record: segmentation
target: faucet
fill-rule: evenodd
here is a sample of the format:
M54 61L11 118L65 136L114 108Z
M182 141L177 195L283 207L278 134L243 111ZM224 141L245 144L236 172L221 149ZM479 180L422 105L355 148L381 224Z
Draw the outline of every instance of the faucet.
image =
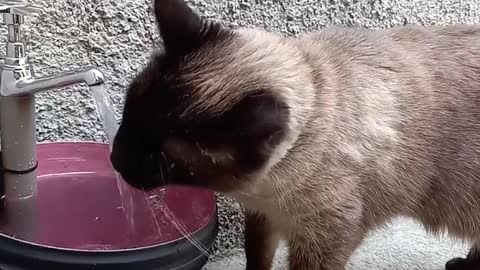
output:
M32 95L44 91L63 87L81 83L85 83L90 86L96 85L104 83L104 76L99 70L93 67L85 67L79 70L65 72L55 75L43 78L35 78L32 65L30 65L28 56L25 52L25 47L22 36L21 27L24 22L24 15L35 15L40 8L26 4L24 7L7 7L0 11L3 15L3 24L8 25L8 37L6 47L6 55L0 69L1 74L0 95L4 97L7 96L19 96ZM20 0L0 0L0 10L2 7L1 2L23 2Z
M0 64L0 182L0 195L3 200L3 205L0 204L2 212L2 222L7 222L12 226L22 229L25 234L17 237L29 239L34 232L36 214L35 210L37 189L36 184L36 171L38 164L36 158L35 94L45 91L83 83L89 86L104 84L104 76L101 71L93 67L85 67L78 70L65 72L42 78L35 77L33 67L25 50L25 45L21 31L25 16L36 16L42 9L32 5L23 0L0 0L0 12L3 17L3 23L8 29L5 58Z

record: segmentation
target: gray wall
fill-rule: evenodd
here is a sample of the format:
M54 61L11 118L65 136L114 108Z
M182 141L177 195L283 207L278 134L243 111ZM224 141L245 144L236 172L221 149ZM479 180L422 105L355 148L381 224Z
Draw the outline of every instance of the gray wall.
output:
M125 89L130 79L145 63L157 35L153 19L150 15L150 0L34 0L33 3L45 7L47 13L35 19L29 19L26 35L29 48L38 76L84 65L96 65L104 70L108 79L108 91L119 112ZM290 35L298 34L308 29L313 30L333 24L374 28L383 28L407 23L430 24L474 23L480 20L480 0L419 0L409 1L387 0L292 0L288 1L274 0L190 0L200 13L210 18L224 20L229 26L256 26ZM81 86L38 96L38 140L43 141L72 140L104 140L102 127L98 120L88 89ZM221 220L223 227L219 241L221 249L224 253L240 244L241 219L232 203L221 199Z

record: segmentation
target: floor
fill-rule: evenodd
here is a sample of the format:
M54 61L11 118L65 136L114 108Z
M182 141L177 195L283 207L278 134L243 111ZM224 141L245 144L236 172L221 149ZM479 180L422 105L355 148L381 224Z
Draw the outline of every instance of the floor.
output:
M446 262L450 259L457 256L464 256L468 251L468 245L456 242L446 237L436 237L427 234L419 224L407 219L397 219L388 227L375 231L367 238L362 246L350 260L347 270L443 270ZM209 263L205 268L207 270L245 270L243 254L222 259L218 261ZM286 270L285 263L286 254L285 247L278 250L274 270Z

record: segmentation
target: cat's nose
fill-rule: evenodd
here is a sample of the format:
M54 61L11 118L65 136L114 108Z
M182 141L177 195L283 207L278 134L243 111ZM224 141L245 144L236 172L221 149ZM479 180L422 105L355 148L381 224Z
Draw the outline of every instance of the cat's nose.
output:
M123 131L122 133L122 127L121 125L119 129L117 132L113 141L113 143L110 155L110 161L113 167L117 172L121 173L122 170L125 170L126 160L125 156L126 150L123 142L125 141L122 137L124 133Z
M110 161L115 171L120 172L121 172L122 168L119 156L117 151L112 151L110 155Z
M128 162L127 157L130 156L127 151L123 148L116 142L115 142L111 151L110 156L110 161L113 167L117 172L121 173L126 170L128 166Z

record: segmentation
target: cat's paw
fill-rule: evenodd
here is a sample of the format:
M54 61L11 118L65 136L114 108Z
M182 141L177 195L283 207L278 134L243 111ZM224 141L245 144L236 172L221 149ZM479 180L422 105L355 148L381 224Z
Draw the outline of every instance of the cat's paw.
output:
M452 259L446 263L445 269L448 270L480 270L480 260L473 260L462 258L454 258Z

